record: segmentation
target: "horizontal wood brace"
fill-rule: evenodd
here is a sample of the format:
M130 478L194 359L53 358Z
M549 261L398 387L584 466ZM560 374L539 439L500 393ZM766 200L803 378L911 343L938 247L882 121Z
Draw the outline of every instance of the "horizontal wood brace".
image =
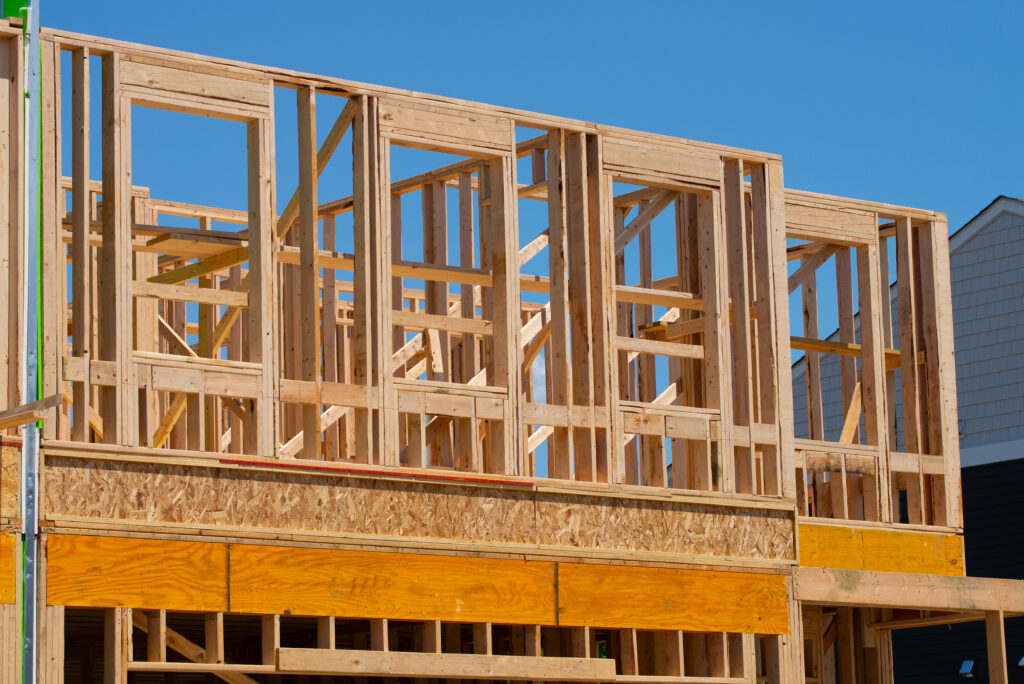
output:
M486 320L471 318L465 318L458 316L447 316L400 310L393 310L392 315L392 321L394 325L415 329L429 328L454 332L487 335L493 335L493 322Z
M165 91L129 85L123 85L120 92L134 104L147 106L152 108L223 119L246 123L254 120L270 118L271 113L269 108L249 105L239 102L233 102L205 96Z
M878 225L876 215L871 212L846 208L836 208L818 204L791 201L787 199L785 206L787 237L791 237L847 245L876 244L878 237Z
M957 576L965 575L963 539L960 535L940 532L890 529L860 526L856 523L828 525L800 522L799 527L799 559L802 566Z
M249 304L249 293L226 290L156 283L142 280L135 280L131 286L133 296L155 298L176 301L192 302L217 306L232 306L242 308L247 308Z
M0 430L20 426L46 417L47 409L59 406L63 399L59 393L8 409L0 412Z
M619 285L615 287L615 297L617 302L643 304L698 311L703 311L703 300L690 293L666 290Z
M704 346L694 345L677 342L666 342L641 338L617 336L615 340L615 346L619 350L681 358L701 359L705 357Z
M797 598L803 602L831 605L876 606L885 607L942 610L1003 610L1007 612L1024 612L1024 581L1016 580L892 572L810 567L800 567L797 572Z
M297 674L343 676L366 676L450 678L513 680L565 681L606 681L615 679L615 661L611 659L540 656L514 656L482 654L424 653L337 649L278 648L277 671L283 674Z
M879 447L875 445L849 444L819 440L814 440L798 438L794 440L794 447L798 453L802 451L817 451L822 452L861 455L873 457L877 457L879 453Z
M424 380L405 378L394 378L393 383L396 389L428 393L448 394L485 397L500 397L507 398L508 392L507 388L494 387L483 385L471 385L451 382Z
M249 372L236 372L224 369L185 368L176 366L136 364L136 374L140 387L147 387L156 391L183 392L193 394L206 394L214 396L247 398L254 399L260 397L260 376Z
M83 382L87 380L93 385L108 386L115 386L117 382L117 363L113 361L94 360L81 357L68 356L63 358L63 372L64 380L72 382Z
M736 444L740 446L751 445L778 445L779 437L778 427L773 424L755 423L749 426L739 425L734 425L732 429L733 437Z
M946 460L941 456L890 451L888 460L889 468L892 472L900 472L919 473L931 475L946 475Z
M214 358L183 356L158 352L134 351L132 355L133 360L137 363L161 365L171 367L198 369L213 371L227 371L242 374L259 375L262 371L262 365L258 363Z
M404 413L420 413L458 417L472 417L488 420L502 420L505 415L506 400L489 396L473 396L403 391L398 391L398 411Z
M861 357L863 352L862 345L850 342L841 342L826 340L820 340L796 336L790 336L790 348L807 352L819 352L854 357ZM900 356L899 349L885 349L887 367L894 362L899 366Z
M493 277L489 272L479 269L474 269L444 265L428 264L408 261L396 260L392 262L392 276L442 282L450 282L487 287L493 286ZM317 267L349 271L355 271L354 255L319 250L316 259ZM300 265L300 254L298 248L286 245L274 253L278 263Z
M279 398L282 402L291 403L318 404L344 406L356 408L368 408L374 403L377 391L375 388L359 385L321 381L316 382L295 380L282 378L279 385Z
M237 246L218 254L204 258L192 263L149 277L146 282L170 285L177 284L248 262L249 254L247 246ZM146 243L146 251L153 251L164 253L159 247L164 240L170 238L169 235L155 238Z
M661 175L669 179L676 179L682 181L695 180L717 184L721 182L722 174L722 161L719 155L708 153L699 153L672 147L608 136L603 139L603 159L606 170L616 170L628 174L639 171L647 175Z
M374 618L651 629L672 629L783 634L789 630L785 575L766 572L660 568L409 553L336 550L325 548L49 534L47 550L47 603L81 607L117 607L235 613Z
M661 436L671 439L678 439L698 441L717 441L720 437L720 421L714 420L708 420L698 417L646 414L623 412L623 429L626 434L643 434L655 436Z
M523 402L522 407L522 419L524 423L535 425L544 425L558 427L581 427L608 428L608 412L606 407L598 406L593 407L581 406L565 406L527 402Z
M183 93L231 101L259 107L269 107L273 101L270 78L241 77L226 71L214 70L208 65L195 66L188 64L172 65L165 62L159 63L143 58L127 56L120 61L120 79L122 84L131 85L177 93Z
M795 463L798 468L804 468L813 472L828 472L869 475L875 475L878 471L877 457L851 453L851 454L815 451L798 451L795 456Z

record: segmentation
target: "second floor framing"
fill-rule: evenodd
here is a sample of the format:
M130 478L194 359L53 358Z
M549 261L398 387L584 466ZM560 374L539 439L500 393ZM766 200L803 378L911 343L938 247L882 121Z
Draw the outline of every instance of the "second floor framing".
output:
M537 486L569 481L622 494L701 496L796 506L801 515L955 528L960 524L946 227L942 214L786 190L778 156L49 31L43 34L42 380L44 449L118 453L257 464L321 462L367 473L432 471L461 478ZM133 115L150 108L229 121L245 138L246 209L187 204L133 174ZM821 431L821 395L811 386L821 353L842 356L845 426L838 439ZM1 129L14 171L3 180L12 199L19 193L16 36L5 44L8 85ZM23 353L17 306L3 310L6 406L21 404L14 362ZM790 367L792 350L807 357L809 439L794 439ZM17 293L22 279L18 203L10 201L1 219L7 223L3 280ZM282 90L295 102L295 149L283 150L276 140ZM818 307L835 301L840 320L840 342L819 340ZM894 275L904 290L897 336L884 298ZM279 193L279 158L299 160L295 192ZM835 295L820 293L816 272L834 263ZM790 330L790 294L801 293L802 330ZM898 402L909 417L897 442L891 408ZM330 128L318 130L317 108L338 113ZM346 172L320 184L332 163ZM870 323L854 333L853 314Z

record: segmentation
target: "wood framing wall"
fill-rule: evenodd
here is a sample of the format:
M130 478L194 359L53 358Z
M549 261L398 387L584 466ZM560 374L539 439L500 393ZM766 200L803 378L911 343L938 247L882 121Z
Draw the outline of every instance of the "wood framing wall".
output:
M129 671L211 673L233 684L251 684L258 673L551 681L836 682L828 658L842 665L839 680L889 681L890 631L911 619L871 602L869 587L888 592L885 575L927 577L950 603L921 609L911 620L976 619L978 606L954 603L957 590L974 590L994 635L1013 609L964 584L946 225L942 214L785 189L779 156L54 31L42 35L42 400L23 406L15 370L20 358L21 208L19 31L0 24L0 150L0 278L13 296L0 299L0 430L42 419L42 680L60 682L79 639L103 631L105 681L125 682ZM143 107L218 119L245 131L245 201L234 208L194 204L133 174L133 119ZM20 509L16 451L4 446L0 516L0 684L16 679ZM842 357L842 433L825 434L820 354ZM275 128L295 101L297 182L281 188ZM804 358L807 415L794 416L790 362ZM315 620L316 649L281 646L303 620ZM259 641L246 659L228 662L227 649L244 649L243 622L258 621ZM836 336L818 326L819 306L835 300L839 317ZM399 161L413 154L439 161L403 178ZM342 166L343 188L320 182L326 170ZM798 290L802 326L791 330L789 310ZM316 108L339 112L325 132Z

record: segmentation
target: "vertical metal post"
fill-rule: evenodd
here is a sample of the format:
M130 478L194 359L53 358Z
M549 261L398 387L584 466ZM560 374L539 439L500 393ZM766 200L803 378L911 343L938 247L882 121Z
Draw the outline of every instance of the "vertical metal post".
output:
M40 56L38 0L31 0L25 11L24 63L25 115L23 154L24 191L23 260L24 353L22 357L22 404L38 399L39 304L41 283L39 275L40 253L40 136L41 132L40 91ZM39 430L36 422L23 426L22 467L22 514L24 559L22 594L24 643L22 681L26 684L35 684L37 677L37 657L38 516L37 503L38 479Z

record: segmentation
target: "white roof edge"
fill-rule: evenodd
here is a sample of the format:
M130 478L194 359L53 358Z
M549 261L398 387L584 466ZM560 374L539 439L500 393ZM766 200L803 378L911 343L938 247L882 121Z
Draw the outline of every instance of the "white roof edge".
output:
M978 233L981 229L989 224L1004 212L1012 213L1024 217L1024 200L1004 195L1000 195L950 237L949 250L951 255Z

